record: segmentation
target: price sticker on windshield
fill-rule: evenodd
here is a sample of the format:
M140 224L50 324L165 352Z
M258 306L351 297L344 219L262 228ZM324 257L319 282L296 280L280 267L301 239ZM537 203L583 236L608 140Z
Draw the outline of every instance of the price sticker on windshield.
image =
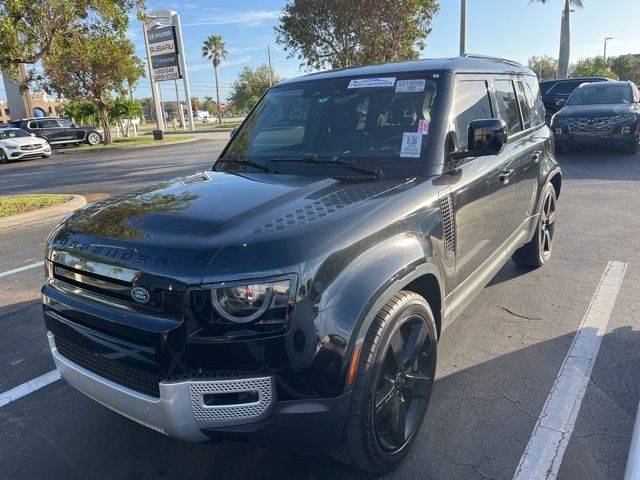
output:
M421 155L422 139L423 137L422 133L406 132L403 135L401 150L400 155L402 157L419 158Z
M397 80L396 86L395 93L409 93L424 92L426 83L425 79L413 79L409 80Z

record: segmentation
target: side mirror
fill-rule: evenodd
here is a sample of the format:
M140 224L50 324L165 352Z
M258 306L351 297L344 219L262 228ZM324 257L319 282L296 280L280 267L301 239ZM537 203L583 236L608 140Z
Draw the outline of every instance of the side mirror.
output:
M557 99L555 103L556 107L561 108L563 108L566 104L566 100L564 99Z
M230 132L230 138L234 138L232 137L237 133L238 129L238 127L234 127Z
M503 150L508 138L508 129L504 120L498 119L484 119L480 120L475 120L470 123L468 130L468 145L469 151L474 152L480 155L497 155Z

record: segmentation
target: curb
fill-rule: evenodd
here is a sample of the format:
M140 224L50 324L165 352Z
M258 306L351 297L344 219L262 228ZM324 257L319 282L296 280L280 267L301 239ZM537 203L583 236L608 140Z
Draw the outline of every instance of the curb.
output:
M150 148L154 148L191 143L197 141L201 140L201 138L197 137L196 138L185 140L181 140L169 142L165 142L158 144L153 144L155 143L119 147L111 146L99 148L86 148L84 149L75 147L69 148L54 149L52 153L59 154L76 154L88 152L113 151L124 151L132 149Z
M64 215L84 206L87 204L85 197L78 195L73 195L72 199L62 204L53 206L38 210L10 216L4 218L0 218L0 230L10 228L51 218Z

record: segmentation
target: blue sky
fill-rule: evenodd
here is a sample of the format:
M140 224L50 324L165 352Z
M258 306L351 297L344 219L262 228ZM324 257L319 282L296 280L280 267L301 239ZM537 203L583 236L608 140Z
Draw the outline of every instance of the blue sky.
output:
M199 97L208 95L215 97L213 70L209 62L200 54L202 41L210 34L222 34L230 55L219 71L221 94L223 98L228 94L231 83L243 66L255 66L267 61L267 44L271 45L272 63L278 76L289 78L306 73L295 59L288 59L275 41L273 26L278 22L278 13L285 4L285 0L238 0L232 1L188 0L184 2L149 0L149 9L168 8L179 12L181 16L192 94ZM468 13L467 50L471 52L505 57L524 62L532 55L547 54L556 57L558 52L560 20L563 0L549 0L548 5L530 4L528 0L468 0ZM640 53L640 38L638 0L585 0L585 8L572 13L572 61L589 56L602 55L604 37L614 37L608 44L608 55ZM433 23L433 31L421 56L426 57L455 56L458 52L460 0L440 0L441 9ZM129 37L137 46L138 55L144 58L142 26L134 21L129 31ZM136 98L150 96L149 79L143 79L136 91ZM167 100L176 98L173 82L164 82L162 86L163 97ZM0 83L0 99L5 96Z

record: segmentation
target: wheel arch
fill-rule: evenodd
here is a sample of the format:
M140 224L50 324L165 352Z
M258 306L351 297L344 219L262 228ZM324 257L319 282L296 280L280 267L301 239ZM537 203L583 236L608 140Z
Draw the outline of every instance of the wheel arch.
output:
M550 177L549 182L553 185L556 193L556 198L559 198L562 184L562 174L560 170L555 171Z

